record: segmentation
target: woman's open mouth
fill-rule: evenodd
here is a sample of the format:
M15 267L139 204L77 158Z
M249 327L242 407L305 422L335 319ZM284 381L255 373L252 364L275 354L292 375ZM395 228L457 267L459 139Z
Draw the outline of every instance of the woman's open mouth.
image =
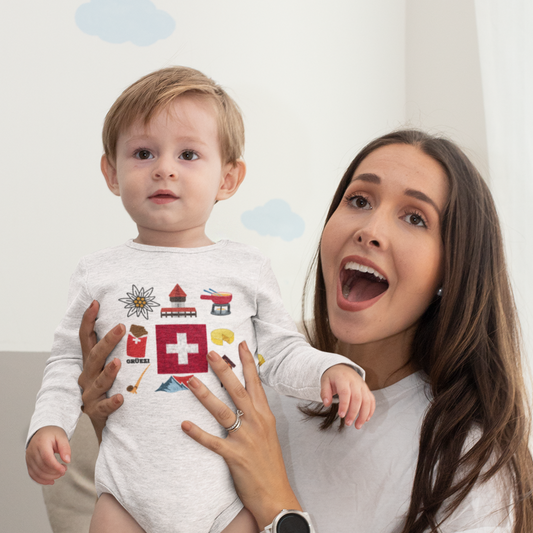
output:
M349 302L365 302L373 299L384 293L388 289L389 284L385 277L372 268L353 261L347 261L344 265L340 273L340 281L342 297Z

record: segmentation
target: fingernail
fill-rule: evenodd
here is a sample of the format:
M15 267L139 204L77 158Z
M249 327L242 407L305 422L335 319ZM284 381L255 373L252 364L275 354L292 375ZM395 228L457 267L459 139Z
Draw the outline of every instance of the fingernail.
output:
M181 428L186 432L188 432L191 430L192 426L190 422L186 421L185 421L181 424Z
M194 388L198 388L199 386L199 381L194 377L196 376L192 376L187 382L187 386Z
M70 463L70 455L66 455L65 457L65 461L66 463Z
M207 355L207 356L210 361L215 362L221 359L221 358L216 352L212 351L210 351Z
M116 335L121 335L123 330L121 329L123 328L122 324L118 324L113 330L113 333Z
M242 344L245 349L249 351L249 347L248 349L247 343L246 341L242 341Z
M95 304L95 300L93 300L90 305L89 308L89 309L93 308L94 304Z

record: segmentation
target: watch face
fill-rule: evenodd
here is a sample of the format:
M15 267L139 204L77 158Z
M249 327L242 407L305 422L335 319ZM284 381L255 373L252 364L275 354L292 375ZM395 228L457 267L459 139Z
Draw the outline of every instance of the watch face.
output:
M276 533L310 533L310 528L308 523L306 519L298 514L293 513L289 513L281 517L277 524Z

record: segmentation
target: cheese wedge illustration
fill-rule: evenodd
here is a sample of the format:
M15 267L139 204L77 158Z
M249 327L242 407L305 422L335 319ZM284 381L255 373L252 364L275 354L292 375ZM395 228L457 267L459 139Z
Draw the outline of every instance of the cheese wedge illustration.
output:
M220 329L216 329L211 332L211 339L213 343L222 346L224 341L230 344L234 342L234 333L227 329L222 328Z

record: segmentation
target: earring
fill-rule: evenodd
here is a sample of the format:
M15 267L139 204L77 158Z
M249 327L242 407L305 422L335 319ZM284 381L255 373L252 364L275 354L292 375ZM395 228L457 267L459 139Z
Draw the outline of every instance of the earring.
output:
M437 292L438 293L436 293L438 297L441 297L443 292L443 291L442 287L440 287Z

